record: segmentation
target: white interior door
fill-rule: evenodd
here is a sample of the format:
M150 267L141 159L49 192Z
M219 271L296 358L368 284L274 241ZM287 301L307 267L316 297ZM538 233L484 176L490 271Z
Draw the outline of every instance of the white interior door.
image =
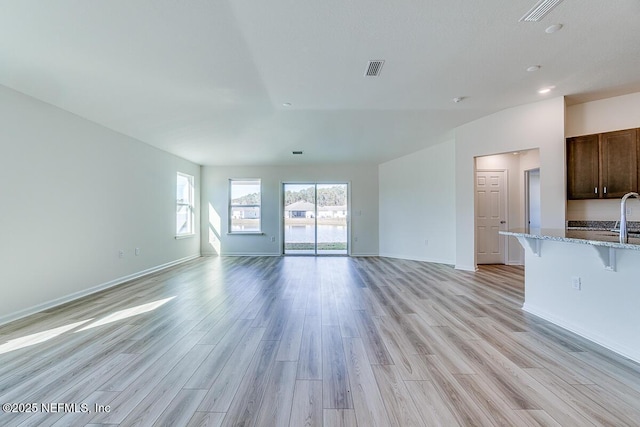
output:
M506 171L489 171L477 170L476 175L475 214L476 230L477 264L505 264L505 237L498 234L499 230L506 230L506 213Z

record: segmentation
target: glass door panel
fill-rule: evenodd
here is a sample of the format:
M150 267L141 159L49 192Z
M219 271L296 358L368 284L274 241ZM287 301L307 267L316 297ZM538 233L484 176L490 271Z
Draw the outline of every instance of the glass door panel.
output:
M336 254L347 255L347 184L317 184L317 254Z
M315 184L284 184L284 254L315 254L316 231L315 222L316 213Z

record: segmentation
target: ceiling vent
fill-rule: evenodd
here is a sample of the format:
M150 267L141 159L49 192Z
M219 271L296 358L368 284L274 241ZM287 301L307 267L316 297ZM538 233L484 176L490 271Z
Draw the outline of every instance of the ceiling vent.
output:
M385 61L383 60L372 60L368 62L367 70L366 68L365 76L379 76L381 71L381 69Z
M528 12L518 21L523 22L521 21L530 22L537 22L541 20L552 10L559 4L564 0L541 0Z

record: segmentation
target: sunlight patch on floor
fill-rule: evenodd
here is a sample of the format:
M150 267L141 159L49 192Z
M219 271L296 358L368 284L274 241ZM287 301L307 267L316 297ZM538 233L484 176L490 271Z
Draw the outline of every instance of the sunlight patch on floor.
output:
M30 346L47 341L75 328L94 319L88 319L82 321L37 333L14 339L0 345L0 354L6 353Z
M131 317L154 310L175 298L175 296L171 297L145 304L118 311L107 316L80 329L76 332L84 331L96 327L100 326Z

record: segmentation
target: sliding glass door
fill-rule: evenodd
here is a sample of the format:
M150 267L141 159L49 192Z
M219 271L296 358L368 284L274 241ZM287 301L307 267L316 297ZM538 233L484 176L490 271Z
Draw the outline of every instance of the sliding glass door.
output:
M313 255L348 255L348 220L348 200L348 183L331 184L305 183L284 183L283 187L284 215L284 254Z

